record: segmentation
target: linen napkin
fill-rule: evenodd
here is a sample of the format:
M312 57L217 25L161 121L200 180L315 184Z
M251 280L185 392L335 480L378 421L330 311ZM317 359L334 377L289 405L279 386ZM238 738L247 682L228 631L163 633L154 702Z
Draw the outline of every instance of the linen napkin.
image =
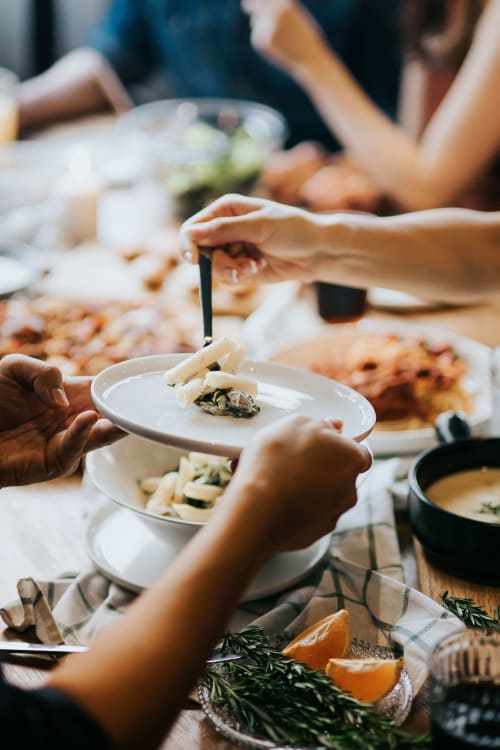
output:
M446 635L464 628L459 621L435 602L405 584L393 512L393 497L401 492L401 463L398 458L377 463L360 481L357 505L342 517L332 537L329 554L323 564L301 584L279 595L241 605L233 614L228 627L235 630L251 624L261 625L270 634L285 632L290 638L309 625L330 613L344 607L349 610L353 635L372 644L398 646L404 650L407 668L416 694L426 679L428 655L436 642ZM20 632L32 626L42 642L89 643L95 635L121 617L134 597L93 570L76 575L68 575L49 582L23 578L18 584L19 600L0 609L0 616L9 627Z

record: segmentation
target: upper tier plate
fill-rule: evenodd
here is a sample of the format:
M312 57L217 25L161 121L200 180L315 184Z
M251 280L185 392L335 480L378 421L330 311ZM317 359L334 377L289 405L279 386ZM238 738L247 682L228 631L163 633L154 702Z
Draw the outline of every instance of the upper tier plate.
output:
M93 400L101 413L126 431L163 443L236 458L251 440L256 431L287 415L298 414L321 419L328 417L342 418L344 425L343 434L358 441L363 440L373 429L375 422L375 411L366 399L349 388L327 378L299 369L273 363L246 361L238 374L258 381L257 401L261 408L260 414L250 419L239 419L215 416L205 413L195 406L185 409L177 404L174 389L166 386L163 375L165 371L184 359L187 355L171 354L145 357L126 361L106 369L95 378L92 385Z

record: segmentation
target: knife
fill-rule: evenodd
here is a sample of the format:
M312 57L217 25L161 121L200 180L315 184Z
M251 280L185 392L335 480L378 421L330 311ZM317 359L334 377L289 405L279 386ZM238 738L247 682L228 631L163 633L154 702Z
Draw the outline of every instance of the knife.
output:
M61 656L73 653L85 653L90 649L86 646L67 644L43 644L18 641L0 641L0 654L25 654L55 656ZM227 661L232 661L241 658L240 655L231 653L225 654L214 652L211 657L206 660L207 663L215 663Z

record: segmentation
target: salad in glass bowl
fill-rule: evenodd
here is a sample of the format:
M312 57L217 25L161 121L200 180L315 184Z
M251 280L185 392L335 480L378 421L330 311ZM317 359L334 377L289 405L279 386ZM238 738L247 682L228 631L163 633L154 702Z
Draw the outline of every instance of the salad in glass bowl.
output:
M285 141L287 128L285 120L280 113L264 105L247 101L205 98L188 100L172 99L139 106L122 117L119 124L120 129L136 130L147 136L153 153L158 179L164 186L175 214L180 218L187 218L215 198L227 192L246 192L254 186L271 151L281 147Z

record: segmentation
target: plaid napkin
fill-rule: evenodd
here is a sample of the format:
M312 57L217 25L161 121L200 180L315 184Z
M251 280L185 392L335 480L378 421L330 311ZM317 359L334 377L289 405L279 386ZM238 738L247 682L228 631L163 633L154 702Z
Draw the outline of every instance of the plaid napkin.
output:
M404 650L407 668L416 694L427 677L427 659L434 644L447 634L462 629L463 625L434 601L405 585L393 513L393 500L402 494L400 459L391 459L377 464L360 480L358 505L342 517L332 537L330 553L325 563L297 587L277 596L243 605L235 611L229 625L233 629L240 629L251 623L261 625L271 634L285 631L291 637L310 624L342 607L349 609L352 634L372 644L398 646ZM94 570L77 575L64 576L52 583L23 579L18 583L19 601L0 609L0 615L8 626L20 632L32 626L41 642L89 643L96 634L122 616L134 596L109 581Z

